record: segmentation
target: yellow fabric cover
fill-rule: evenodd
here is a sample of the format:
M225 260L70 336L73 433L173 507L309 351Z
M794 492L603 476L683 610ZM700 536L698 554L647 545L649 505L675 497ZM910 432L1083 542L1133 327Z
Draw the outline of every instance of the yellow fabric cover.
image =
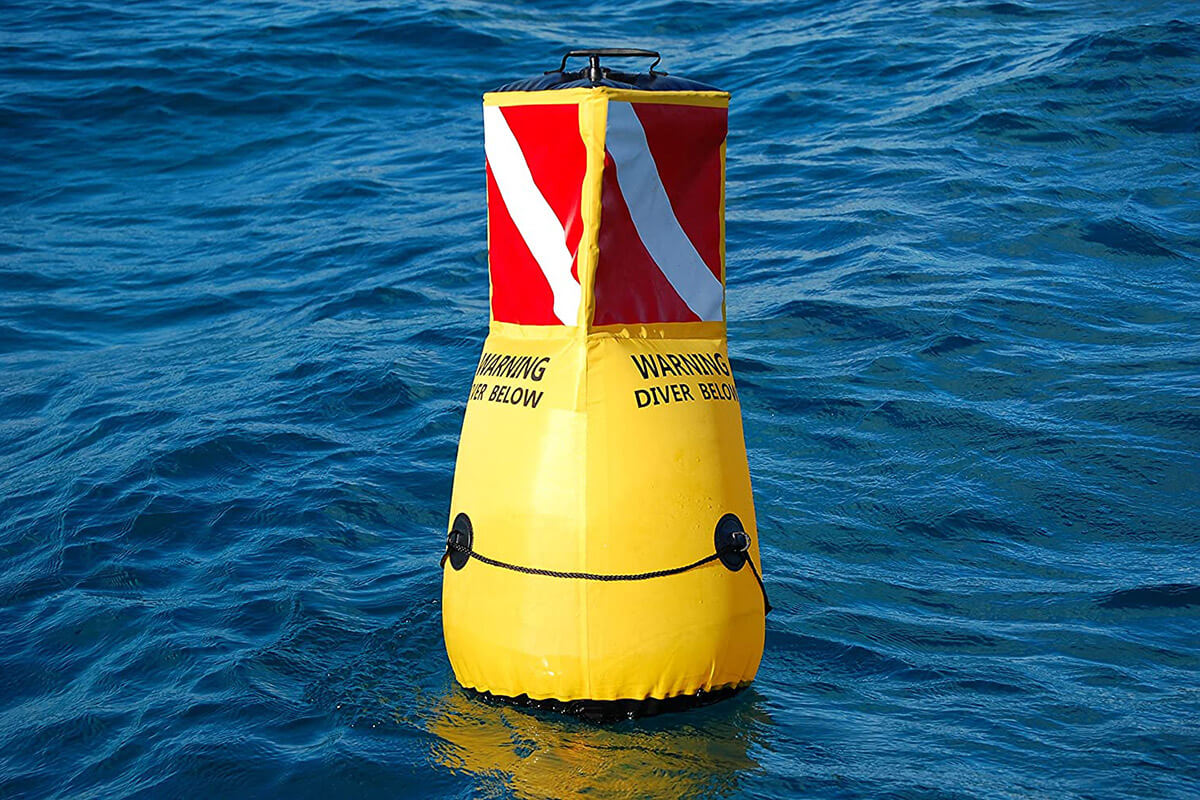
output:
M528 326L493 321L465 412L449 519L466 512L474 528L474 550L491 558L540 569L600 573L636 573L685 565L714 552L714 528L724 513L736 513L752 538L751 559L759 565L755 518L739 406L729 365L723 321L595 327L590 324L599 224L606 106L609 100L727 105L725 93L648 93L599 88L567 91L491 94L484 101L496 105L547 102L580 103L581 132L588 149L588 173L582 188L584 229L578 264L583 296L578 325ZM499 695L564 700L657 699L749 683L758 669L764 643L764 599L748 565L734 573L717 561L682 574L631 582L605 582L523 574L471 560L460 570L444 565L443 618L446 647L456 678L466 687ZM486 374L497 356L531 357L534 368L515 378ZM661 357L694 366L644 378L633 357Z

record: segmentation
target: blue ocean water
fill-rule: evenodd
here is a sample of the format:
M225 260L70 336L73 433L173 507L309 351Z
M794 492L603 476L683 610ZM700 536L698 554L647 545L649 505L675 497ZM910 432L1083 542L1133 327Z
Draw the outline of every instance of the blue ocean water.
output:
M4 798L347 797L1180 798L1200 795L1200 14L1195 2L541 2L147 2L7 0L0 16L0 790ZM457 691L440 641L439 567L459 424L487 322L481 91L555 66L563 49L580 44L657 47L668 70L732 90L728 201L730 347L742 398L772 612L762 668L752 689L709 709L602 727L477 703Z

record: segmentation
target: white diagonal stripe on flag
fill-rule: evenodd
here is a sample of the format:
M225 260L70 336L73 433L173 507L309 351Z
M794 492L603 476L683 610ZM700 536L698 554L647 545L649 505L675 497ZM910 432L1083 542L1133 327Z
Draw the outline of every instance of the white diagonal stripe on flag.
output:
M617 181L634 225L647 251L679 296L701 320L718 321L722 319L723 286L705 263L682 228L673 210L647 142L644 130L631 103L613 101L608 104L606 146L617 167Z
M576 325L581 296L581 286L571 273L573 258L566 245L566 234L559 219L536 185L519 144L507 123L500 108L495 106L484 106L485 153L498 189L510 216L548 282L554 297L553 312L564 325Z

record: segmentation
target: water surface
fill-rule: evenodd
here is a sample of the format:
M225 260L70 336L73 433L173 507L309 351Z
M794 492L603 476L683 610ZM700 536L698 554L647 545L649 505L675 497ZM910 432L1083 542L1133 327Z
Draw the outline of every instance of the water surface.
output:
M560 797L1182 798L1200 795L1200 377L1200 14L1191 2L444 3L9 1L0 19L0 789L4 797ZM706 710L601 728L472 702L457 691L441 645L438 568L461 414L487 325L481 91L554 66L564 48L580 44L657 47L668 70L732 90L728 199L730 349L739 382L772 602L765 659L753 690Z

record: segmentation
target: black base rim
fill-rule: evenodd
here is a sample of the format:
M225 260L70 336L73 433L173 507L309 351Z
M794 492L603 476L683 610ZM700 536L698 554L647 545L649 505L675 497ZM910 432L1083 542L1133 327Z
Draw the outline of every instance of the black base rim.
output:
M730 698L741 691L746 685L736 685L685 695L680 695L664 698L624 699L604 701L583 699L565 701L552 698L540 700L531 698L525 694L514 697L463 687L465 692L471 697L493 705L506 705L571 716L592 722L607 723L688 710L712 704Z

